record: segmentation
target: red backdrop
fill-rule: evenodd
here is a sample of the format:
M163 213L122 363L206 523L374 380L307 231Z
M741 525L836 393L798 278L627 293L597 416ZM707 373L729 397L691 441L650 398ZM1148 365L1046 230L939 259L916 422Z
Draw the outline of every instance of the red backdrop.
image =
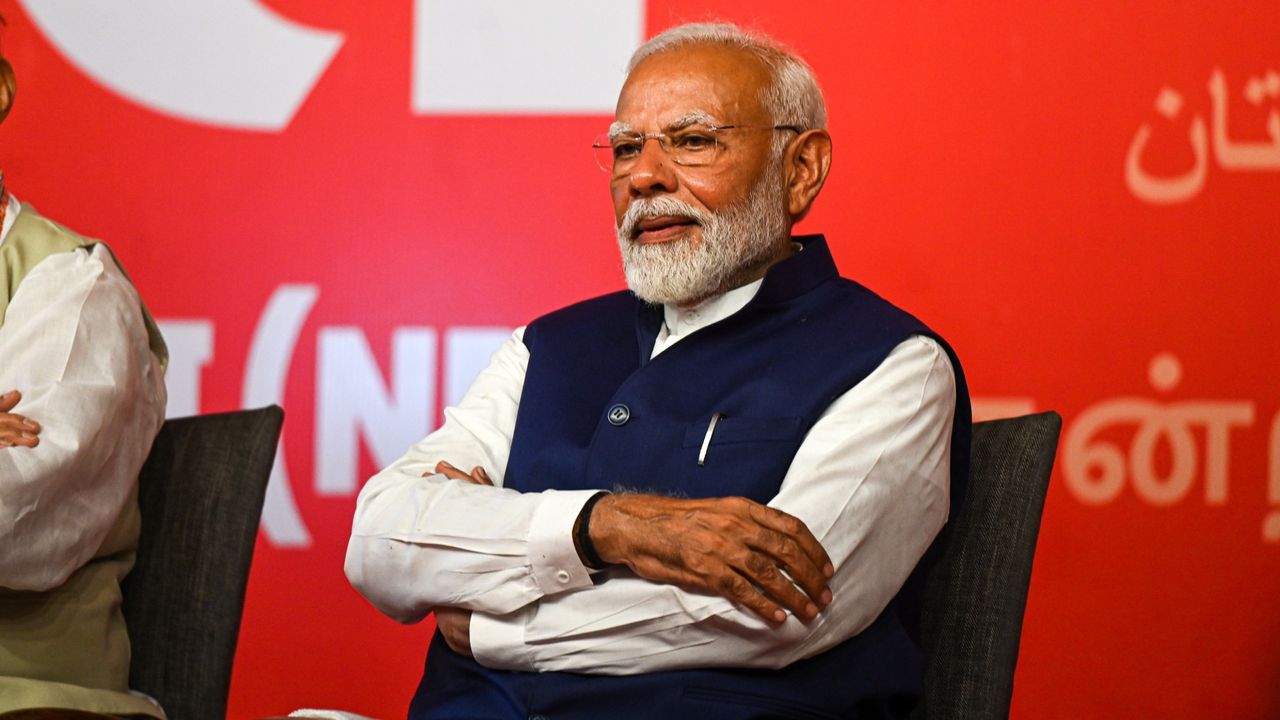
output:
M1273 3L1217 2L872 4L699 0L411 2L392 4L282 0L102 2L3 0L3 49L18 71L17 105L0 132L0 156L10 189L49 216L113 244L172 339L171 412L215 411L278 400L288 411L282 457L252 572L231 697L231 716L244 719L310 705L400 717L420 672L430 626L401 627L375 613L344 581L341 562L358 484L429 427L504 329L568 302L621 287L606 183L586 146L608 123L620 63L639 38L685 20L723 18L764 29L796 47L813 65L827 93L837 157L827 188L802 230L827 233L842 270L924 317L959 349L983 417L1055 408L1067 421L1036 555L1014 700L1016 718L1277 717L1280 702L1280 395L1275 390L1280 331L1280 14Z

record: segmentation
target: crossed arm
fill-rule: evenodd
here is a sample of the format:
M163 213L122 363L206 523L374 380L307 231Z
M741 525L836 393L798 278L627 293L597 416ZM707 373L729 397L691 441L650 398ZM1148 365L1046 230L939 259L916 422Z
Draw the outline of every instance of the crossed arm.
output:
M714 591L743 606L763 619L779 625L787 620L787 611L809 622L833 599L826 582L835 572L827 553L799 519L743 498L686 499L637 494L605 496L593 509L590 537L601 559L612 565L624 565L641 579L692 589ZM446 640L454 650L471 656L470 629L471 611L452 607L435 607L436 620ZM449 478L478 485L493 485L486 471L477 465L468 474L441 460L434 471ZM573 537L580 537L578 524L584 519L580 515L573 528Z
M36 591L59 586L98 549L129 496L142 463L163 418L165 396L161 370L149 348L137 294L103 246L59 254L42 261L23 282L9 306L0 333L0 391L9 391L0 397L0 587Z
M896 592L946 518L950 429L955 390L950 365L936 343L915 337L901 345L872 376L835 402L806 438L778 495L766 507L739 499L684 500L616 494L596 505L590 535L604 559L619 564L591 581L572 544L570 525L590 492L522 494L500 488L523 372L522 347L504 347L460 406L446 413L447 425L366 486L359 503L346 567L354 585L391 616L413 622L434 607L446 638L491 667L619 673L726 664L772 666L811 655L855 634L874 619ZM488 468L494 487L465 482L474 472L434 470L442 458L461 468ZM480 421L477 407L509 406L511 423Z

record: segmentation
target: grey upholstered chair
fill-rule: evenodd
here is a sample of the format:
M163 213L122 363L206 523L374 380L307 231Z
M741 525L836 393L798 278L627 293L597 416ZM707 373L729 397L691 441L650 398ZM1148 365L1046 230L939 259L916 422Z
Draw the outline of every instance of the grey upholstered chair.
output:
M927 580L923 607L922 626L926 658L924 698L912 718L981 720L1008 717L1021 630L1040 519L1062 422L1058 413L1044 413L974 424L970 478L964 507L947 529L943 554Z
M266 489L283 420L283 411L277 405L259 409L166 420L141 473L139 495L143 526L136 566L123 584L123 607L132 643L130 686L158 699L170 718L178 720L225 720L232 666L251 559Z

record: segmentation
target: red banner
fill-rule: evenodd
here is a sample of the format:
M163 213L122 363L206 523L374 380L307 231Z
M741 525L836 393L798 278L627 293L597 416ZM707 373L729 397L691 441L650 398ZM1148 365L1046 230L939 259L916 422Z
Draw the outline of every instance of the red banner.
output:
M835 170L803 231L827 233L842 271L923 317L959 349L981 417L1055 408L1067 420L1038 546L1013 706L1016 718L1279 716L1280 399L1275 378L1280 350L1280 57L1277 7L1255 2L861 4L621 0L612 3L418 0L397 4L280 0L101 2L5 0L3 50L18 72L17 104L0 131L7 187L45 214L114 246L164 327L175 355L169 374L171 416L279 402L287 409L285 434L263 521L236 662L231 715L243 719L317 705L398 718L420 674L430 626L404 628L381 616L347 586L341 564L358 486L431 428L509 329L559 305L622 287L607 186L587 146L608 124L627 55L645 37L681 21L721 18L764 30L797 48L813 65L829 99Z

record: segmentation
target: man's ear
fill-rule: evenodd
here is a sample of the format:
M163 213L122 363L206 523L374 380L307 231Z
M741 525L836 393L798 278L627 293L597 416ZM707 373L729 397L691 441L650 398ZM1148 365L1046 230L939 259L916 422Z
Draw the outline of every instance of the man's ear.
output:
M784 159L787 175L788 209L793 223L799 221L806 215L820 191L830 170L832 155L832 141L828 131L821 129L813 129L801 133L789 146Z
M6 58L0 57L0 123L4 120L11 109L16 92L16 78L12 67Z

